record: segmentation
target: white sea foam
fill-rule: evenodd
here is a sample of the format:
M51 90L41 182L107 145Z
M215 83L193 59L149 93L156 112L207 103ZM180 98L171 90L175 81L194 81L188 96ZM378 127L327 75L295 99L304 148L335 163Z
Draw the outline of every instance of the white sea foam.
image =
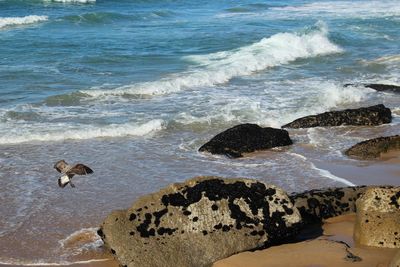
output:
M97 234L98 228L90 227L92 228L84 228L74 232L64 239L58 241L62 250L67 250L68 255L79 255L83 253L81 252L88 251L93 251L100 248L104 244L101 238Z
M164 127L164 121L156 119L143 124L128 123L124 124L113 124L103 127L99 127L84 125L77 126L59 125L52 129L49 124L41 125L31 125L31 127L23 128L5 133L0 138L0 144L11 144L38 141L60 141L72 139L79 140L106 137L144 136L154 132L162 130Z
M234 77L250 75L255 72L263 70L267 68L289 63L300 58L306 58L320 56L342 52L342 49L333 43L328 39L326 26L322 25L318 25L320 29L306 34L286 33L280 33L263 39L256 43L233 50L203 55L188 56L184 58L197 64L196 68L186 72L173 75L157 81L151 82L139 83L108 90L86 90L82 93L95 97L110 95L159 95L176 92L180 91L187 88L202 87L207 87L225 83Z
M327 170L322 169L318 168L312 163L310 161L311 168L312 168L316 170L323 176L332 180L343 183L344 184L350 186L355 186L355 184L345 179L334 175Z
M288 152L288 154L296 157L302 159L300 160L307 161L310 165L311 169L313 169L317 171L323 176L330 179L350 186L355 186L355 184L354 184L349 181L345 179L334 175L327 170L321 169L316 167L312 162L307 160L307 158L302 155L296 153L290 152Z
M358 88L350 86L348 87L344 87L340 84L338 84L331 82L326 82L320 85L324 86L321 91L318 101L322 107L326 109L335 107L340 105L344 105L353 103L360 102L367 99L369 94L374 92L374 90L367 88Z
M347 16L363 18L370 17L379 17L396 16L400 15L400 6L398 1L388 0L384 1L329 1L325 2L321 1L315 2L297 6L274 7L270 10L277 11L285 11L290 12L291 15L304 16L314 15L321 16L329 15L338 17Z
M31 16L19 17L0 17L0 29L7 27L22 25L32 24L34 23L46 21L48 20L48 17L46 16L29 15Z
M68 3L93 3L97 1L95 0L44 0L47 2L53 2Z
M67 266L75 264L79 265L82 264L87 264L95 262L101 262L111 260L107 258L105 259L93 259L89 260L72 262L68 261L62 261L58 263L53 262L35 261L34 261L12 260L0 259L0 263L1 265L20 266Z

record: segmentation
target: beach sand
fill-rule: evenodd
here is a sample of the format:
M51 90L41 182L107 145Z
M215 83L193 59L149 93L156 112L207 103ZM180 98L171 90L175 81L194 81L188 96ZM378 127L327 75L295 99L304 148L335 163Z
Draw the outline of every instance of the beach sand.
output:
M393 150L386 153L383 153L380 158L373 160L360 160L354 161L354 164L344 164L336 162L327 162L323 163L321 162L314 164L319 168L327 170L334 175L345 179L357 185L389 185L400 186L400 150Z
M355 219L355 214L351 214L328 219L323 226L324 231L324 235L316 239L292 244L287 244L273 247L263 250L252 252L244 252L216 262L212 267L279 267L296 266L300 267L304 266L325 267L350 266L369 267L376 266L383 267L388 266L391 260L398 250L396 249L388 249L365 247L361 247L354 244L352 236ZM354 257L345 257L352 254L361 258L361 261L353 261ZM349 249L341 242L347 243L350 247Z

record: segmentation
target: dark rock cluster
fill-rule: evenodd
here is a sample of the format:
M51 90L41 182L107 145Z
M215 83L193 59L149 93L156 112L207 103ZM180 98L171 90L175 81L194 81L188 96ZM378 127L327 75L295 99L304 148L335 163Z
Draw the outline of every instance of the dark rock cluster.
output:
M346 155L362 159L373 159L379 157L383 153L387 152L391 150L400 150L400 135L396 135L394 136L380 137L371 139L358 143L347 150L345 152Z
M373 83L369 84L362 84L362 86L373 89L377 91L387 92L396 93L400 93L400 86L395 85L383 84L378 84ZM346 87L351 86L357 86L357 84L345 84L344 86Z
M378 105L355 109L349 109L338 111L334 111L322 113L322 114L307 116L296 120L281 127L284 128L305 128L327 126L334 126L349 125L360 126L364 125L371 126L385 124L391 122L392 118L390 109L385 107L382 103Z
M356 208L356 201L368 187L364 186L355 186L353 187L334 188L322 189L316 189L300 193L292 194L290 197L295 206L300 212L304 223L312 223L319 222L324 219L348 213L355 212Z
M289 136L288 132L286 130L271 128L269 127L263 128L255 124L242 124L231 128L217 135L204 145L200 147L199 151L202 152L206 151L215 154L223 154L233 158L242 157L242 153L247 153L271 148L275 147L291 145L293 143Z

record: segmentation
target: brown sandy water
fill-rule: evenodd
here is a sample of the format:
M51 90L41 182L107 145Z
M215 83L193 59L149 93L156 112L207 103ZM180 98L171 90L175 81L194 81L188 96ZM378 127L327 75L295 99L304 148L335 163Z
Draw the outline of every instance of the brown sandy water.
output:
M180 182L197 175L214 175L226 177L249 177L277 185L290 192L332 186L344 186L354 184L388 184L399 185L399 166L397 159L392 157L371 161L359 161L347 158L342 153L345 149L362 140L384 135L393 135L400 131L396 117L393 124L375 127L344 127L289 130L295 144L291 146L247 155L243 158L234 160L223 157L197 153L198 147L222 129L195 128L177 125L169 125L164 131L145 137L113 138L101 138L78 141L24 143L13 145L2 145L0 152L0 202L0 263L13 265L40 264L65 264L96 259L104 259L109 257L101 248L102 242L95 234L97 228L108 213L116 209L127 208L138 196L155 191L173 182ZM94 175L73 178L76 188L67 187L61 190L57 184L58 173L53 169L53 164L60 159L65 159L68 163L78 161L86 164L94 170Z

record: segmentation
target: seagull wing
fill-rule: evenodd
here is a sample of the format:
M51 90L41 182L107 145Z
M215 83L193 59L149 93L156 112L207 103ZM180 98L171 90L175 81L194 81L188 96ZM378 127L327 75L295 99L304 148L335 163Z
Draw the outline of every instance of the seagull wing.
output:
M93 173L93 170L87 166L83 164L77 164L71 168L68 172L68 173L80 175L84 175Z
M61 161L56 162L54 166L54 167L57 171L61 173L65 173L67 170L69 165L63 160L59 160Z

